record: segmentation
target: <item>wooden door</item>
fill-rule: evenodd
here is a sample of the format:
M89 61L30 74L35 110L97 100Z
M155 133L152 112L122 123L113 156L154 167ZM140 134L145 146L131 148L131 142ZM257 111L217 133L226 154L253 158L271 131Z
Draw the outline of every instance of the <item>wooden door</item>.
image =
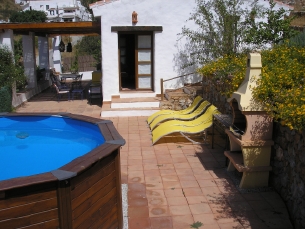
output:
M153 69L152 65L153 51L153 44L152 37L151 33L146 35L137 35L136 38L135 52L135 56L136 62L135 60L136 80L136 89L143 90L152 90L153 88Z

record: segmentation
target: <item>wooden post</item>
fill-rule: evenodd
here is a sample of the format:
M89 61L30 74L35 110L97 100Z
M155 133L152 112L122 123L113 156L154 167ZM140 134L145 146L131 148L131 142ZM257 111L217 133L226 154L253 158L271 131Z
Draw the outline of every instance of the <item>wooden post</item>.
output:
M160 81L161 95L161 101L165 100L164 99L163 86L163 78L161 78Z

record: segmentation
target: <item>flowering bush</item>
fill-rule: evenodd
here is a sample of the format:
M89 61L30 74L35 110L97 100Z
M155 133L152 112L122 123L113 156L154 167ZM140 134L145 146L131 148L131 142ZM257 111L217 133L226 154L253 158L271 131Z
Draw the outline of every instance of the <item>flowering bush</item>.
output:
M287 125L290 129L303 130L305 126L305 87L304 83L305 77L305 48L295 47L290 47L285 44L275 46L270 50L266 50L262 51L262 71L261 78L257 82L257 87L253 89L253 95L256 101L264 105L266 111L273 117L275 121L280 121L283 125ZM236 91L242 82L246 72L247 55L241 54L237 56L225 56L212 63L205 65L197 71L211 80L211 82L217 82L224 85L223 90L220 92L228 97L235 91ZM231 74L233 77L229 77Z
M263 104L264 104L266 110L275 120L280 121L283 125L287 125L290 129L303 130L305 126L305 86L304 88L305 73L304 69L305 65L305 48L295 47L289 47L285 45L275 46L272 50L264 51L262 53L262 63L263 67L262 72L262 76L260 80L258 80L258 87L254 89L254 98Z
M237 55L227 55L219 59L204 66L197 71L204 76L210 79L209 80L215 84L222 84L222 91L220 91L221 94L230 97L233 92L237 90L239 86L242 82L245 76L247 59L247 55L243 54Z

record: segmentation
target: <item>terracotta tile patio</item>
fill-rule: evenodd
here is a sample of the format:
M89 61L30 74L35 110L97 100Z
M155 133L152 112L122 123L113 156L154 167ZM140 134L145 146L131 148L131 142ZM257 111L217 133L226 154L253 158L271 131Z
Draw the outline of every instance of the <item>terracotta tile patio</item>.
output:
M293 228L288 215L285 205L278 194L273 191L244 193L237 189L233 181L225 169L225 158L223 154L224 139L216 135L215 148L211 150L211 144L193 144L178 135L162 139L158 144L151 146L151 138L150 131L146 123L146 117L117 117L113 118L104 118L112 120L117 129L126 141L126 145L121 148L121 165L122 183L128 184L128 223L130 229L162 229L189 229L194 222L202 222L200 229L251 228L257 229L272 228L281 228L286 229ZM40 94L18 108L15 112L64 112L75 113L100 118L101 109L109 109L105 104L102 108L97 105L89 105L86 99L70 101L64 99L58 103L55 94L48 91Z

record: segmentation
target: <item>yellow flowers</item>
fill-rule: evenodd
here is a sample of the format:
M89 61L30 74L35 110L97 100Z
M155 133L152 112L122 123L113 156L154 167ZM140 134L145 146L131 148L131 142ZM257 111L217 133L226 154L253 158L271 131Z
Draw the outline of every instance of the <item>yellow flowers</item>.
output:
M273 47L273 49L262 51L262 77L257 82L257 87L253 89L254 98L265 106L266 111L276 120L292 129L301 130L305 129L305 48L295 47L290 47L285 44ZM220 92L228 97L239 87L245 75L247 59L247 54L242 54L235 56L226 56L204 66L197 71L207 78L212 82L221 82L224 86Z

